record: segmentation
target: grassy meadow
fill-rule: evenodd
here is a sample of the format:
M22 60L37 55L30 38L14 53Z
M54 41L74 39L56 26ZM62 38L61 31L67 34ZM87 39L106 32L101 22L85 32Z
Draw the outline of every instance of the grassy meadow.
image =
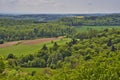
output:
M79 26L77 27L76 28L77 32L84 32L90 29L99 30L101 30L113 28L117 29L115 28L120 29L120 26Z
M53 43L50 41L47 42L45 42L37 44L31 45L19 44L7 47L1 48L0 49L0 55L5 56L3 57L7 57L7 55L12 53L13 54L17 56L18 57L23 55L34 54L38 52L36 51L39 51L45 43L48 47L52 47ZM66 38L59 40L52 41L55 42L59 43L58 44L58 45L62 45L65 44L65 43L70 41L72 39Z

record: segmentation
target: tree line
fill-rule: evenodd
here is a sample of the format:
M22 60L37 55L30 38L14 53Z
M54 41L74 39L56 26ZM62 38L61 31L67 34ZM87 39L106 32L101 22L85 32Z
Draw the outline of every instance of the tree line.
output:
M62 18L57 21L57 24L59 22L60 23L71 26L119 26L120 24L120 14L112 14L112 15L98 16L86 16L80 17L82 16L70 17Z
M71 34L75 33L75 29L72 27L71 27L64 25L56 23L35 23L31 20L18 20L4 19L0 19L0 41L1 45L4 41L8 41L23 40L32 39L49 37L53 37L64 36L68 36L69 34L73 35Z

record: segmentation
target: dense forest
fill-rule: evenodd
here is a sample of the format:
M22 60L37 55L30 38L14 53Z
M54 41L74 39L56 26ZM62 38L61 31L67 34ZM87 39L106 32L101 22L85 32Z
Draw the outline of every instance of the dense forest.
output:
M35 20L20 20L4 19L0 19L0 40L7 41L23 40L33 39L47 37L53 37L64 36L68 36L68 34L71 34L72 37L72 35L75 31L76 30L72 27L67 26L65 25L54 23L50 22L52 23L36 23Z
M65 36L66 38L70 38L70 41L65 43L65 44L60 45L55 41L51 41L52 46L48 46L48 44L47 43L42 46L36 53L32 54L33 53L26 55L19 56L19 57L12 53L10 53L5 57L4 58L1 54L0 57L0 79L3 80L9 80L7 79L16 80L97 80L119 80L120 78L120 29L113 28L109 28L109 27L103 30L97 30L90 28L86 31L82 32L78 31L76 31L76 26L120 26L120 15L116 15L96 16L78 16L72 17L62 18L58 20L44 23L35 23L34 20L20 20L4 19L0 19L0 42L2 45L4 41L24 40L28 39L32 39L48 37L54 37ZM23 71L22 68L31 68L42 69L39 73L37 75L37 71L27 72L28 71ZM62 41L64 38L60 40Z
M56 21L46 22L44 24L43 20L41 23L41 21L29 19L30 20L18 20L6 18L1 18L0 21L0 41L8 41L21 40L32 39L46 37L51 37L64 36L68 36L69 33L69 36L74 36L71 34L74 34L76 32L73 26L106 26L104 25L111 26L116 26L120 25L120 15L115 14L115 15L96 16L88 16L82 17L84 16L78 16L72 17L62 18Z

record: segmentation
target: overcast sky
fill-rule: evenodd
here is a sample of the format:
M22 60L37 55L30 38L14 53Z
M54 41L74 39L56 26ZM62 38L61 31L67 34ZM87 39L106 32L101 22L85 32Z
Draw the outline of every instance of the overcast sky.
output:
M36 13L36 14L43 13L120 13L120 0L0 0L0 13L29 13L31 14Z

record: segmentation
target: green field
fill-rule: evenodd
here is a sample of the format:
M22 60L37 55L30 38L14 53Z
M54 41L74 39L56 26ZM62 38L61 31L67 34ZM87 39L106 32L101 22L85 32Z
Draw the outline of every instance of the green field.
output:
M120 26L78 26L80 27L76 27L77 32L82 32L86 31L90 29L99 30L103 30L109 28L113 28L117 29L115 28L120 29Z
M38 52L45 43L48 47L52 47L53 43L52 44L50 40L49 42L46 42L38 44L30 45L26 45L20 44L8 47L2 48L0 48L0 55L4 56L5 58L8 54L12 54L11 53L18 57L23 55L34 54ZM65 43L70 41L72 39L67 38L63 38L65 39L57 40L53 41L58 43L58 45L62 45L65 44Z
M29 73L30 73L34 71L36 72L36 75L41 75L39 74L45 73L43 72L47 70L48 71L52 71L53 72L55 70L48 68L21 68L21 72L22 71ZM59 69L58 68L58 70L59 70Z

